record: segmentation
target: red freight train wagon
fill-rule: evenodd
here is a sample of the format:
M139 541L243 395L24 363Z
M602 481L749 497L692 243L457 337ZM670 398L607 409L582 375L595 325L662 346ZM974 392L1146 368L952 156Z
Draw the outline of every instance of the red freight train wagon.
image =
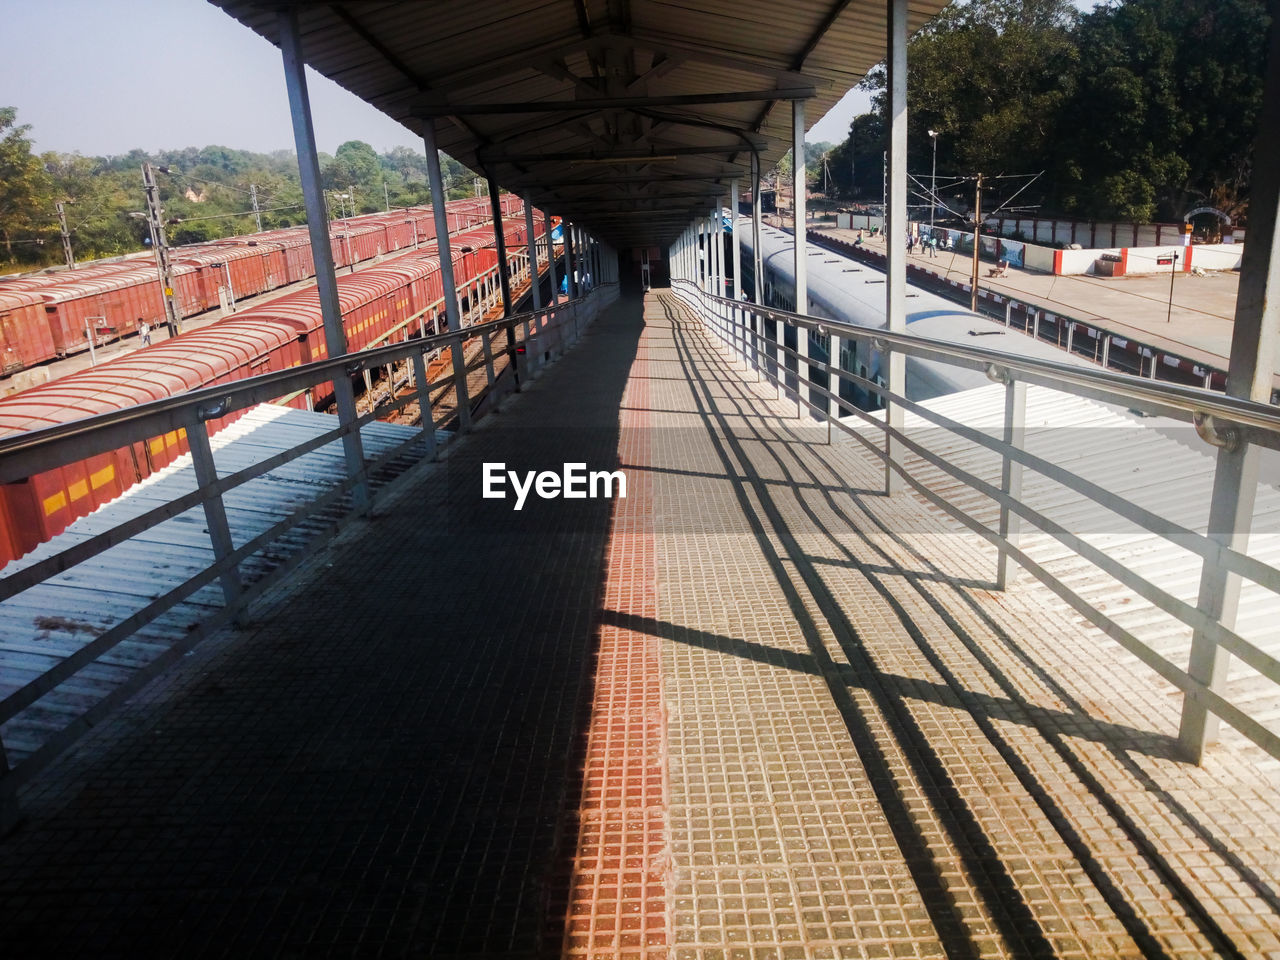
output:
M359 223L351 223L342 230L340 234L346 245L348 253L346 263L357 263L375 258L387 252L385 231L380 223L366 221Z
M278 261L284 274L277 286L282 286L306 279L314 275L314 265L307 228L303 227L277 230L254 235L254 239L261 244L271 244L278 248L278 253L274 256Z
M61 355L88 349L86 330L104 328L119 336L136 329L138 317L157 319L165 316L159 283L154 272L141 268L96 278L69 279L42 293L46 303L46 313L57 352ZM194 275L188 272L188 284L194 284ZM191 297L195 289L188 288L185 293Z
M206 386L294 366L300 362L300 346L292 329L284 326L231 320L92 368L0 401L0 435L14 434L121 409ZM187 450L185 431L178 430L0 487L0 562L7 562L60 533L68 524L114 498L141 479L167 465ZM207 424L212 434L241 415L239 411Z
M200 246L181 253L178 262L182 267L194 270L198 278L200 310L189 309L184 299L183 306L187 314L215 308L221 305L223 296L235 299L253 296L283 284L286 271L282 252L275 245L265 244L249 246L233 242L221 243ZM272 263L271 258L274 253L282 253L278 262Z
M53 358L57 350L46 319L44 298L36 292L28 290L7 290L0 286L0 375L6 375Z

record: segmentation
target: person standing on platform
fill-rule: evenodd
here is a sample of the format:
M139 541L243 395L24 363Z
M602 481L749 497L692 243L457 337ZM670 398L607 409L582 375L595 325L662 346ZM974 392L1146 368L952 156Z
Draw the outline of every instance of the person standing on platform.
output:
M146 347L151 345L151 327L143 318L139 317L137 323L137 327L141 346Z

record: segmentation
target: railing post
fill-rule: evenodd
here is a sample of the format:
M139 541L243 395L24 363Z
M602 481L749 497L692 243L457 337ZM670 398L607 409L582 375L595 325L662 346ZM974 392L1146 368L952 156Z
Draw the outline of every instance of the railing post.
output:
M1025 434L1026 384L1018 380L1008 379L1005 383L1005 402L1003 432L1003 439L1006 444L1018 450L1023 449ZM1010 580L1008 567L1010 559L1006 544L1017 545L1022 518L1001 503L999 517L999 531L1000 541L995 589L1005 590ZM1012 459L1006 451L1002 456L1001 491L1012 500L1020 500L1022 488L1023 465Z
M808 335L807 329L797 323L796 328L797 359L796 376L796 416L797 420L803 419L803 386L804 377L802 371L807 368L807 361L809 354L807 349ZM802 343L806 345L806 349L800 350Z
M545 332L555 315L564 308L554 305L551 309L534 317L531 335L531 340L526 352L532 357L533 371L538 372L542 370L545 338Z
M776 376L775 383L777 390L777 397L780 401L785 395L786 369L785 341L786 323L780 319L774 319L775 337L775 372Z
M481 335L483 357L485 365L487 386L491 390L495 382L493 362L493 356L490 338L490 330L485 330Z
M745 374L748 364L745 336L743 330L745 314L739 302L735 300L731 310L733 338L736 351L744 364L743 369Z
M496 380L492 347L491 343L492 329L488 329L481 334L482 348L486 374L486 385L493 408L497 410L501 404L501 399L497 394L495 387Z
M755 367L755 382L760 384L760 339L764 334L764 322L755 311L754 305L751 309L751 366Z
M188 423L186 430L197 486L201 491L217 482L218 475L204 418L198 413ZM216 562L222 562L235 551L221 493L202 496L203 508ZM239 605L242 588L237 567L233 567L219 576L227 609L236 609ZM245 622L242 610L236 613L235 622L242 626Z
M451 346L451 355L454 377L456 409L459 422L458 433L464 433L470 431L471 423L464 351L464 336L460 332Z
M426 447L428 460L435 460L437 455L437 448L434 419L430 399L427 373L424 359L422 353L415 353L411 359L417 391L420 414Z
M841 374L842 369L841 360L841 341L838 335L833 332L829 334L828 343L828 362L829 370L834 371L828 373L827 381L828 389L835 397L834 401L824 400L824 408L826 412L827 430L827 444L830 445L832 436L832 420L840 417L843 409L840 402L841 388L843 381Z
M525 347L525 353L520 353L517 348L516 324L514 319L509 321L506 326L508 341L514 369L519 382L524 382L528 375L529 351L529 325L527 317L522 321Z
M1258 447L1241 440L1238 447L1218 449L1207 536L1223 548L1243 553L1247 548L1258 483ZM1205 559L1202 568L1197 607L1210 619L1228 629L1234 629L1238 610L1241 576L1230 572L1221 564ZM1179 741L1184 754L1194 763L1201 763L1206 745L1216 741L1220 722L1199 700L1185 695L1180 722ZM1231 655L1199 629L1193 633L1187 671L1191 678L1220 693L1226 684Z

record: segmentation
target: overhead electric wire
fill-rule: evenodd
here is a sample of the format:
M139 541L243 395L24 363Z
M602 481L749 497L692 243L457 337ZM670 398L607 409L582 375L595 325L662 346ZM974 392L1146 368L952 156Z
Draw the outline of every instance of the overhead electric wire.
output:
M176 217L171 219L179 223L185 223L239 217L252 217L255 212L260 213L275 212L275 211L296 209L304 205L302 203L262 209L258 211L251 210L240 212L200 217Z

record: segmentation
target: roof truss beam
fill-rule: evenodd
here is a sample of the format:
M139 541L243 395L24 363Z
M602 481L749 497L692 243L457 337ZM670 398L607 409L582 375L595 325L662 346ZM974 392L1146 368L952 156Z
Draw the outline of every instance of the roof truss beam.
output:
M724 177L736 176L736 170L729 170L722 173L687 173L665 176L639 175L610 176L606 179L576 178L568 174L563 178L558 178L553 174L538 176L515 177L504 179L504 184L518 189L544 187L550 190L578 188L591 188L602 187L606 189L615 185L640 184L660 187L664 184L679 183L705 182L711 184Z
M563 37L512 55L493 59L480 67L427 78L425 84L435 95L492 81L497 77L532 69L592 90L597 89L593 78L579 78L563 63L566 57L579 53L600 57L608 46L616 46L626 50L643 49L655 57L665 57L671 64L662 68L656 61L649 71L659 70L664 74L686 62L695 62L737 71L768 79L779 87L818 86L821 81L800 72L764 63L746 56L733 56L672 38L637 35L626 37L602 35L588 38ZM411 106L432 104L431 96L416 98Z
M598 97L559 101L520 101L501 103L451 103L421 104L416 111L423 118L431 117L578 112L586 110L630 110L657 107L684 106L726 103L803 100L812 98L815 94L813 86L795 86L769 89L680 95Z
M654 163L677 157L713 156L717 158L751 149L753 145L762 149L763 143L752 144L752 138L744 138L744 141L729 142L692 146L656 147L649 151L620 150L616 151L572 151L541 153L514 152L481 148L476 154L484 164L505 163L527 164L532 163ZM746 164L720 160L722 163L741 168Z

